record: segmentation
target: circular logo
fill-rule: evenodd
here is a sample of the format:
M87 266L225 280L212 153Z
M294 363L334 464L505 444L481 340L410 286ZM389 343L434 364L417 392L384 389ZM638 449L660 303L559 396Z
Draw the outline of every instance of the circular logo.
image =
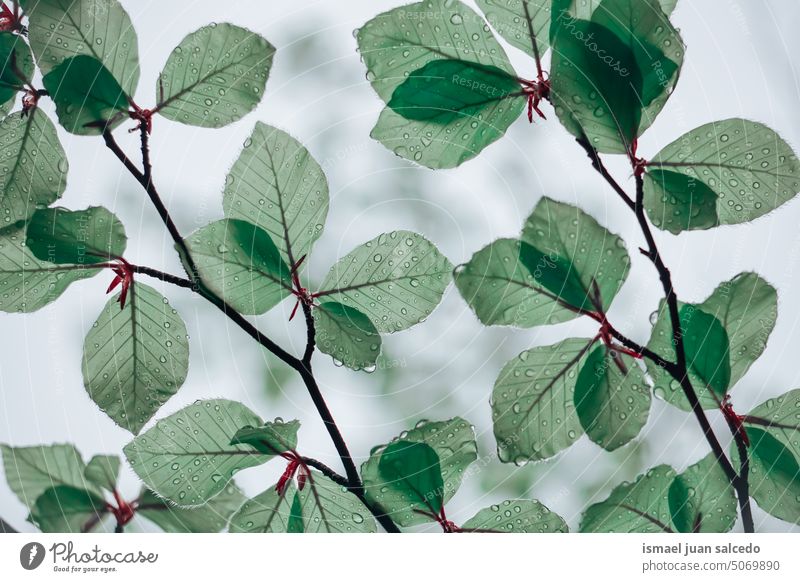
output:
M20 552L20 562L23 568L27 570L33 570L41 565L45 557L45 549L43 545L37 542L30 542L23 546Z

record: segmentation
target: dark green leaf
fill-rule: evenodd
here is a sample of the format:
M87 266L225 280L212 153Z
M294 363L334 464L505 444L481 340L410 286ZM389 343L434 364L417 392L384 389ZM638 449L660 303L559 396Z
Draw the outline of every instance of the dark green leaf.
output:
M50 208L36 211L28 223L26 245L40 260L58 264L93 265L122 257L126 247L127 239L123 225L114 214L102 207L92 207L82 211L73 211L63 208Z
M390 333L401 331L419 323L429 316L441 300L443 294L452 279L452 265L429 240L418 234L407 231L394 231L380 236L358 247L337 262L331 269L320 287L319 296L326 297L358 310L368 317L380 333Z
M93 401L120 426L136 434L168 399L176 393L185 380L188 372L189 348L186 326L180 316L159 292L137 281L129 290L124 308L120 308L117 296L111 298L87 335L84 344L82 369L85 387Z
M296 493L292 502L289 519L287 526L287 533L304 533L304 528L301 499L300 494Z
M755 273L743 273L719 285L703 303L693 306L718 319L726 331L729 343L730 377L729 385L732 386L741 379L750 367L764 351L769 336L777 320L777 293L771 285ZM652 332L648 347L666 359L675 361L675 352L667 307L663 300L657 313L658 317ZM647 361L649 371L655 383L655 393L674 405L688 412L691 408L680 387L665 370ZM718 408L717 398L706 390L705 383L692 367L690 377L704 407L709 409Z
M676 476L669 488L668 495L669 506L673 525L676 531L683 533L723 533L731 530L737 519L737 501L733 488L714 455L710 454L681 473Z
M231 444L240 444L249 445L262 454L274 456L287 451L294 451L297 446L297 433L300 427L299 421L295 420L285 422L279 418L272 422L268 422L260 426L240 428L231 440Z
M295 513L293 518L292 511L295 498L296 500L294 481L289 481L281 493L278 493L274 485L255 497L246 501L232 517L229 524L229 531L233 533L289 533L291 521L292 529L297 529L298 525L297 520L302 513Z
M93 485L87 484L84 474L85 464L74 445L57 444L46 446L16 447L1 445L5 476L10 488L26 507L32 508L38 497L52 487L65 486L80 489L94 489ZM95 494L101 495L100 489L96 489Z
M34 70L33 58L28 47L20 35L10 32L0 32L0 108L4 116L13 104L17 92L25 91L25 86L32 81Z
M745 418L745 423L749 426L753 426L765 430L790 450L796 459L800 460L800 405L800 389L795 389L775 398L769 399L752 410Z
M56 111L60 124L69 132L80 135L95 135L114 128L128 118L128 97L117 81L101 62L92 57L82 55L67 59L42 78L45 87L56 106Z
M223 491L202 505L190 508L182 508L176 506L147 489L142 492L137 510L137 514L158 525L166 533L217 533L225 528L231 515L241 508L246 498L238 488L232 483L227 485Z
M0 218L0 227L6 228L18 220L27 220L35 211L37 207L46 206L60 198L66 188L67 160L53 124L44 112L37 108L24 117L21 112L11 114L0 122Z
M89 491L68 486L57 486L48 489L38 497L30 513L29 520L46 533L77 533L88 532L107 513L104 499Z
M384 445L373 448L368 459L361 467L362 478L367 496L372 502L381 506L395 522L404 527L425 523L429 518L412 511L419 499L411 498L402 490L393 489L391 483L384 479L380 470L380 462L383 452L390 446L399 442L424 443L431 447L436 454L443 482L442 502L446 503L457 491L468 467L477 459L477 448L474 431L471 425L461 418L454 418L448 421L440 422L422 421L413 429L403 434L388 445Z
M321 352L331 355L337 361L354 370L373 369L381 350L381 339L379 333L369 318L358 310L337 302L325 302L318 305L313 311L316 330L316 343Z
M721 322L715 317L690 305L685 305L680 308L680 322L687 359L687 365L713 393L721 401L725 395L730 385L730 346L727 333Z
M737 224L753 220L775 209L794 197L800 190L800 163L790 146L775 132L762 124L742 119L729 119L707 124L690 131L664 148L650 161L645 183L645 193L649 213L655 225L675 233L685 230L704 229L719 225ZM658 170L685 175L685 183L676 178L665 181ZM691 196L687 196L687 184L697 183ZM660 218L667 212L672 216L669 220ZM661 207L665 198L669 199L669 206ZM710 192L714 193L713 201L709 201ZM714 214L709 208L714 205Z
M590 352L578 375L574 394L575 408L583 428L591 440L607 450L612 451L626 444L636 437L647 422L651 400L649 388L646 383L644 373L634 358L600 345Z
M763 427L746 426L746 432L750 442L749 452L750 460L750 494L762 510L777 518L794 523L800 523L800 466L797 459L790 449ZM734 443L731 448L731 453L738 466L740 462L737 448Z
M396 88L387 106L406 119L442 125L447 125L465 117L479 119L485 110L497 102L521 97L521 86L515 77L494 66L458 60L434 60L410 74L407 80Z
M185 241L205 284L239 312L246 314L263 314L291 294L292 281L289 268L283 260L277 247L268 233L254 224L241 220L225 219L213 223L189 235Z
M499 460L521 464L531 460L547 459L573 444L583 433L578 416L575 412L575 387L578 375L595 340L572 338L553 345L533 348L525 351L505 365L494 385L491 403L495 438L497 442Z
M201 127L221 127L236 121L254 109L262 99L275 50L273 46L262 37L246 29L226 23L205 26L185 37L173 51L160 75L157 87L158 101L157 111L170 120Z
M27 313L36 311L59 297L71 283L97 274L101 270L88 268L81 266L61 266L37 259L25 244L26 234L24 225L5 228L0 235L0 311Z
M671 525L671 516L668 495L669 488L675 476L674 470L666 465L660 465L641 475L632 483L623 483L615 488L606 500L594 504L587 509L582 518L580 528L580 532L599 533L609 532L622 533L656 533L673 532Z
M379 464L379 473L385 484L398 495L405 497L412 511L426 511L434 521L442 510L444 485L438 456L432 447L424 443L401 440L388 445L381 454Z
M303 146L291 136L276 128L257 122L254 131L245 142L245 146L228 175L223 196L223 206L226 217L245 220L259 226L269 234L287 265L292 265L311 252L312 246L322 233L329 205L327 180L320 166Z
M84 475L87 481L112 493L116 488L120 469L120 458L116 455L94 455L84 469Z
M43 74L47 74L68 58L79 55L87 55L102 63L117 80L128 95L134 95L139 77L138 42L136 34L128 15L117 0L20 0L28 18L29 40Z
M242 404L228 400L219 399L199 401L156 423L154 427L137 437L125 447L124 452L133 469L150 489L182 507L198 505L205 502L222 492L235 473L242 469L264 463L272 457L253 451L252 446L230 444L234 436L242 427L262 425L262 420Z
M535 500L507 500L499 504L481 510L473 517L463 524L462 530L474 532L527 533L565 533L569 531L567 525L561 517L549 510L546 506Z

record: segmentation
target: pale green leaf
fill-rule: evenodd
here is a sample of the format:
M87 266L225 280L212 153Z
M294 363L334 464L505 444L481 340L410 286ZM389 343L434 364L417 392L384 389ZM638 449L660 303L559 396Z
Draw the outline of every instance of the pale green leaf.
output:
M103 64L117 80L129 96L134 94L139 77L138 40L129 16L117 0L22 0L21 4L28 18L29 40L43 74L47 74L68 58L79 55L91 56Z
M461 526L462 531L475 532L525 533L568 533L568 527L564 520L558 515L550 511L546 506L535 500L506 500L501 503L483 509Z
M296 489L293 481L289 481L280 494L274 485L253 498L247 500L232 517L229 524L229 532L234 533L288 533L292 504L295 498Z
M510 44L535 58L543 56L549 45L549 33L551 8L552 0L477 0L478 5L493 28Z
M31 52L22 36L9 31L2 31L0 35L0 106L5 110L3 117L13 105L18 92L24 92L27 86L32 80L35 69Z
M753 220L779 207L800 192L800 163L792 149L776 132L757 122L734 118L707 124L690 131L665 147L649 161L651 169L677 173L700 183L687 197L685 188L675 179L665 184L662 173L647 172L645 182L645 197L648 213L655 226L677 233L683 230L703 229L718 225L737 224ZM704 219L696 221L690 219L709 203L707 189L716 193L714 215L708 210L702 210Z
M330 301L319 304L313 311L316 333L316 344L320 351L331 356L337 361L354 370L373 369L381 350L381 338L375 326L368 317L356 309L340 303Z
M775 398L769 399L752 410L743 418L746 425L765 430L790 450L796 459L800 460L800 389L795 389Z
M188 236L185 241L205 284L238 311L244 314L263 314L291 294L292 282L289 268L283 260L277 247L268 233L254 224L236 219L224 219L206 226Z
M97 486L112 493L116 488L120 470L120 458L116 455L94 455L84 469L84 475L87 481Z
M264 463L272 457L254 451L250 445L230 444L237 431L244 427L262 425L262 420L242 404L228 400L219 399L199 401L157 422L155 426L136 438L124 448L124 452L133 469L151 490L183 507L197 505L205 502L222 492L235 473L242 469Z
M495 383L491 401L494 431L500 461L521 464L531 460L540 460L550 458L574 443L583 433L575 407L575 388L578 375L595 340L572 338L553 345L537 347L524 351L505 365Z
M180 316L159 292L137 281L129 290L124 308L120 308L117 296L111 298L87 335L84 344L82 368L85 387L93 401L120 426L136 434L168 399L175 394L185 380L188 371L189 347L186 328Z
M375 521L370 512L355 495L317 471L312 470L302 490L297 491L296 495L302 517L303 533L374 533L376 529Z
M23 504L31 508L42 493L53 487L65 486L80 489L94 489L93 485L88 485L84 476L85 463L74 445L60 444L44 446L16 447L0 444L6 480L10 488ZM99 489L96 489L97 496L101 494Z
M159 526L166 533L215 533L224 529L233 513L240 509L246 498L235 484L230 483L217 495L202 505L192 508L181 508L161 498L148 489L142 491L136 513Z
M435 309L450 282L452 274L452 264L437 249L432 243L419 234L407 231L395 231L387 234L383 234L353 250L333 266L320 287L319 297L329 297L333 300L358 310L368 317L380 333L390 333L403 330L423 321Z
M675 476L675 471L667 465L659 465L641 475L632 483L623 483L615 488L606 500L594 504L587 509L582 518L580 526L580 532L601 533L607 532L624 533L656 533L673 532L668 497L669 488Z
M157 111L170 120L201 127L221 127L236 121L254 109L262 99L275 48L261 36L246 29L226 23L207 25L185 37L173 51L159 77L157 88L158 100Z
M423 443L428 445L437 453L443 484L442 502L447 503L459 488L467 468L477 459L477 448L473 427L463 419L457 417L447 421L439 422L420 421L415 428L404 433L387 445L373 447L368 460L360 468L366 494L369 499L383 508L395 522L404 527L425 523L429 518L412 511L412 505L404 493L388 487L379 469L381 455L392 443L403 442Z
M591 440L607 450L612 451L628 443L637 436L647 422L651 400L650 391L645 379L644 373L634 358L600 345L590 352L579 373L574 392L575 409L584 430Z
M250 426L239 429L231 440L231 444L240 444L249 445L264 455L274 456L289 451L294 451L297 446L297 433L300 427L299 421L295 420L286 422L281 419L275 419L275 421L266 423L260 426Z
M254 131L244 144L244 148L228 174L223 197L223 206L226 217L245 220L259 226L269 234L287 265L292 265L310 253L312 246L322 233L329 206L328 185L322 169L306 148L290 135L276 128L257 122Z
M0 122L0 226L5 227L19 220L27 220L35 211L37 207L49 205L61 196L66 188L67 160L53 124L44 112L37 108L24 117L21 112L12 114Z

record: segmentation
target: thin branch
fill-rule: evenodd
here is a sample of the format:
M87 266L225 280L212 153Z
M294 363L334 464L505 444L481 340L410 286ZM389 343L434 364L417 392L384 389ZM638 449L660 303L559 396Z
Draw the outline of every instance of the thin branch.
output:
M316 344L316 337L315 324L311 310L311 306L303 302L301 302L307 329L307 341L305 350L302 359L303 364L310 369L311 367L311 359L312 359Z
M576 139L577 143L584 149L591 161L593 168L603 176L603 177L630 209L635 212L636 208L635 202L631 198L607 170L604 165L597 151L589 142L587 138L583 137Z
M145 266L131 264L130 267L134 272L146 275L177 286L189 289L193 289L194 283L188 279L180 277L167 273Z

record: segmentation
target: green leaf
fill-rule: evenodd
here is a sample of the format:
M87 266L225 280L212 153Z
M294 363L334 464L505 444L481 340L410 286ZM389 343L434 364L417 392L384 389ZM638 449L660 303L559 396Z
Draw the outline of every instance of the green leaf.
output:
M730 385L730 346L727 333L721 322L717 318L689 305L684 305L679 312L682 331L688 366L700 379L704 385L721 401L726 393Z
M37 207L46 206L61 197L66 187L66 177L68 169L67 159L56 132L56 128L44 112L35 107L26 117L20 112L11 114L0 122L0 215L2 219L0 226L5 227L19 220L27 220L35 211Z
M25 245L26 234L24 225L8 227L0 232L0 311L26 313L34 312L56 299L74 282L97 274L100 270L87 268L83 266L60 266L37 259Z
M289 268L283 260L278 249L269 234L254 224L237 219L225 219L210 224L191 234L185 241L205 284L239 312L250 315L265 313L291 294L292 282Z
M50 488L63 486L81 489L94 489L86 481L84 477L85 464L74 445L57 444L46 446L14 447L0 444L6 479L10 488L27 508L32 508L38 497ZM101 494L100 490L96 489L97 496Z
M396 89L413 73L434 60L453 60L493 67L511 76L517 77L503 49L490 32L484 20L470 8L455 0L427 0L382 13L365 24L356 34L360 53L367 68L367 78L383 101L389 103ZM443 127L441 123L407 119L387 106L370 135L399 156L431 168L452 168L476 156L479 152L502 136L509 125L519 117L525 105L525 98L497 101L482 110L480 117L460 116Z
M110 299L87 335L84 344L82 368L85 387L93 401L118 425L136 434L168 399L175 394L185 380L188 371L189 347L186 328L180 316L160 293L147 285L137 282L130 288L124 308L120 308L117 295Z
M551 0L477 0L477 4L484 13L491 26L510 44L533 57L542 56L549 46L549 36Z
M800 192L800 163L790 146L775 132L762 124L742 119L728 119L703 125L685 134L661 150L649 163L645 181L645 198L648 212L655 226L677 233L686 230L704 229L719 225L737 224L753 220L782 205ZM698 182L699 201L686 194L686 187L675 178L665 182L657 170L685 175L687 183ZM711 219L709 195L708 190L714 192L715 220ZM703 207L700 221L691 218L698 213L697 206ZM668 212L672 219L667 221L662 218ZM669 196L668 207L661 201Z
M301 144L290 135L276 128L257 122L254 131L245 142L245 146L227 177L223 198L223 206L226 217L245 220L260 227L268 233L279 250L284 261L290 266L310 253L312 246L322 233L329 206L328 185L321 167Z
M700 461L689 467L682 473L676 476L668 490L668 500L673 525L676 531L683 533L723 533L731 530L737 519L737 501L733 488L714 455L710 453Z
M671 93L678 78L684 51L683 41L655 0L603 0L592 13L578 16L559 10L553 20L553 56L551 68L553 102L560 120L575 137L585 136L598 151L608 153L623 153L629 150L633 141L652 123Z
M316 329L316 344L320 351L330 355L337 361L356 371L374 368L381 349L381 339L378 331L370 319L358 310L338 302L325 302L318 305L313 311L314 320Z
M294 518L289 520L288 532L319 533L373 533L377 530L375 522L369 511L355 495L317 471L312 470L303 489L296 492L291 513Z
M708 185L690 176L673 171L654 169L649 169L646 175L646 186L644 190L644 206L651 221L658 228L677 234L685 230L697 230L710 228L719 225L719 219L717 213L717 195Z
M38 259L58 264L94 265L122 257L126 247L127 239L123 225L115 215L103 207L91 207L82 211L72 211L61 207L36 210L28 224L26 245Z
M430 519L412 511L415 501L403 491L392 488L392 484L383 478L380 466L382 454L391 446L399 442L408 443L423 443L429 445L437 455L443 483L442 496L442 503L449 501L458 489L467 469L477 458L477 448L474 431L471 425L461 418L456 417L448 421L438 422L421 421L415 428L395 439L391 443L373 448L368 459L361 467L361 473L367 498L381 507L402 527L408 527L426 522Z
M136 34L127 13L117 0L21 0L21 4L28 18L29 40L43 74L47 74L68 58L79 55L86 55L92 57L104 65L129 95L134 95L139 77L138 43Z
M275 421L266 423L260 426L240 428L233 437L230 444L240 444L249 445L262 454L272 456L278 455L283 452L296 450L297 444L297 433L300 427L299 421L295 420L285 422L281 419L275 419Z
M253 451L250 445L229 444L238 430L245 427L262 425L262 421L244 405L228 400L218 399L197 402L157 422L155 426L136 438L124 448L125 455L136 473L154 492L183 507L201 504L223 491L235 473L242 469L262 464L272 457Z
M147 488L142 491L136 514L144 517L158 526L166 533L215 533L223 530L226 526L230 517L242 506L246 498L235 484L230 483L217 495L202 505L192 508L184 508L178 507L159 497Z
M257 496L246 501L232 517L229 524L229 532L234 533L289 533L290 520L295 530L297 523L297 514L292 515L292 510L296 489L293 481L289 481L281 493L277 492L276 486L272 486Z
M647 385L644 373L634 358L600 345L590 352L578 375L574 391L574 403L581 425L591 440L607 450L612 451L628 443L636 437L647 422L651 401L650 391Z
M750 442L749 452L750 462L750 494L762 510L777 518L794 523L800 523L800 466L797 459L790 449L768 431L748 425L745 429ZM731 453L738 469L740 461L737 447L735 443L731 446Z
M84 476L88 482L92 483L97 486L110 492L115 491L120 471L120 458L116 455L94 455L84 469Z
M261 36L241 27L224 23L207 25L185 37L173 51L160 75L157 87L158 101L157 111L168 119L193 126L219 128L236 121L254 109L262 98L272 63L275 48Z
M17 92L25 91L25 84L31 82L34 72L33 58L30 50L20 35L10 32L0 32L0 106L8 108L12 107Z
M578 375L595 340L584 338L572 338L553 345L533 348L525 351L505 365L494 385L491 404L495 438L497 442L499 460L521 464L527 461L550 458L576 441L583 433L575 407L575 388Z
M424 511L428 513L428 517L434 520L439 516L443 506L443 495L444 485L438 456L434 449L425 443L405 441L401 440L390 444L382 451L379 462L380 477L395 494L406 498L408 506L414 511Z
M770 399L757 406L744 419L745 424L750 427L754 426L767 432L790 450L796 459L800 459L800 440L797 439L800 432L800 389L795 389L775 398Z
M713 316L722 326L726 332L729 344L728 352L730 371L729 387L735 385L764 351L769 336L777 319L777 293L771 285L755 273L743 273L719 285L704 302L693 306L708 316ZM675 361L675 350L672 340L672 333L667 305L663 300L647 347L668 360ZM656 394L676 406L689 412L691 408L680 387L665 370L647 361L648 370L655 383ZM690 368L690 378L705 409L718 408L717 398L706 390L706 383L695 368ZM720 365L720 372L712 377L722 385L725 378L724 365ZM717 325L711 324L720 343L720 348L724 353L724 345ZM708 317L700 316L703 321L710 321ZM707 347L712 347L710 335ZM682 308L690 304L678 304ZM701 359L695 354L695 359Z
M64 60L60 65L44 76L43 81L45 88L56 105L56 112L60 123L67 131L79 135L95 135L112 130L128 118L129 98L117 81L101 62L89 56L81 55Z
M463 524L462 531L483 532L516 533L568 533L568 527L563 519L536 500L506 500L501 503L481 510L473 517Z
M574 307L596 311L594 304L595 285L599 293L599 305L606 311L627 277L630 261L623 240L600 225L595 219L574 206L543 197L525 223L521 239L536 251L532 253L523 246L521 252L522 261L537 281L548 291ZM569 315L563 314L561 321L577 316L571 311Z
M403 330L423 321L437 306L451 279L453 267L447 258L443 256L433 244L421 235L407 231L395 231L380 236L356 248L334 265L321 285L320 297L328 296L333 300L359 310L369 318L380 333L391 333Z
M30 513L29 520L37 526L43 533L81 533L90 531L106 513L106 503L102 498L87 490L66 486L57 486L48 489L37 499Z
M584 533L603 533L607 532L624 533L671 533L671 515L668 497L668 490L675 476L674 470L666 465L659 465L641 475L632 483L623 483L615 488L606 500L591 505L583 515L579 530Z
M433 60L410 74L407 80L396 88L387 106L406 119L442 125L447 125L463 117L479 119L492 104L500 101L522 97L521 87L516 77L494 66L451 59L445 60Z
M522 328L527 328L548 323L558 323L576 317L573 312L561 307L557 300L534 276L532 272L520 259L525 246L530 253L531 246L518 240L499 239L474 254L469 262L456 268L454 275L455 284L464 299L484 325L509 325Z

